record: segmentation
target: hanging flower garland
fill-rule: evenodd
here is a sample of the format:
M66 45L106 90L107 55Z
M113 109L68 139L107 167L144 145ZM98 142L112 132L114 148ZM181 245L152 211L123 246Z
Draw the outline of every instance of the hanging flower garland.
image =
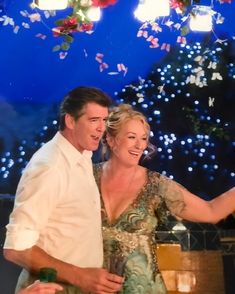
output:
M182 10L181 11L182 13L186 12L188 8L192 5L192 1L190 0L171 0L170 2L171 8L176 9ZM200 0L194 0L195 5L196 4L200 4Z
M194 8L197 7L202 9L208 7L208 14L216 25L224 24L224 17L217 11L215 11L213 6L208 6L202 5L201 0L194 0L192 5L192 0L169 0L171 10L171 14L167 17L158 17L154 20L149 21L145 21L140 27L137 33L137 37L145 39L147 43L149 48L153 49L158 48L161 50L165 50L169 52L171 48L171 44L166 42L167 41L160 42L160 35L166 30L176 33L176 38L174 44L177 43L187 44L188 41L186 37L191 30L190 27L190 22L191 18L195 18L196 16ZM216 34L214 29L211 31L217 42L224 42ZM221 4L227 3L231 5L231 0L215 0Z
M74 39L74 33L81 32L92 33L93 27L93 23L87 14L90 8L105 8L111 5L116 4L117 0L70 0L68 6L72 8L72 12L69 15L62 19L55 21L56 27L52 29L54 37L62 37L63 41L61 45L57 45L53 48L53 52L61 50L67 51L70 47L70 43L72 43Z
M60 59L65 59L72 44L77 33L83 33L92 34L94 30L94 22L89 17L90 10L97 8L103 9L109 6L116 4L118 0L68 0L68 8L65 12L65 17L55 20L55 26L52 28L48 26L48 28L55 38L57 38L58 42L53 48L53 52L58 52ZM140 26L136 36L145 40L149 48L170 51L172 45L166 40L160 40L161 33L162 33L166 30L176 33L176 40L172 43L178 43L187 44L188 41L186 35L190 32L189 25L190 18L193 17L192 6L192 0L169 0L171 10L171 14L167 17L162 18L158 17L153 21L147 21ZM47 26L46 22L44 22L43 18L56 17L56 11L39 11L36 6L32 4L31 7L35 11L31 13L26 10L20 11L20 14L25 18L20 25L15 23L14 19L7 15L0 15L0 22L5 26L11 25L16 35L21 28L28 29L31 27L31 23L40 22ZM211 14L215 23L221 25L224 21L224 17L218 12L211 9ZM125 64L121 69L117 67L117 70L113 70L107 74L117 74L120 72L127 73L127 68ZM99 65L100 71L106 71L108 67L108 63L99 61ZM44 34L38 32L35 36L44 40L48 37ZM231 0L214 0L220 4L231 3ZM217 42L225 41L220 39L212 30ZM194 0L193 4L200 5L202 1L200 0ZM122 61L117 62L122 65Z
M118 0L70 0L69 5L72 9L72 11L69 15L62 19L55 21L56 27L52 29L54 37L62 37L63 39L61 45L56 45L53 49L54 52L59 51L69 51L70 45L74 40L74 33L83 32L88 33L92 33L94 24L93 23L88 16L89 9L97 7L101 8L105 8L111 5L115 5ZM170 7L177 12L177 14L185 15L190 12L192 4L191 0L170 0ZM150 36L147 40L150 44L150 48L156 48L160 46L156 43L158 39ZM163 43L160 49L170 51L170 44ZM181 35L186 35L188 31L188 27L187 25L181 29ZM200 4L200 0L194 0L194 4ZM229 1L231 0L219 0L221 2ZM136 35L139 37L141 35ZM155 22L152 22L153 25ZM142 25L145 26L146 24Z

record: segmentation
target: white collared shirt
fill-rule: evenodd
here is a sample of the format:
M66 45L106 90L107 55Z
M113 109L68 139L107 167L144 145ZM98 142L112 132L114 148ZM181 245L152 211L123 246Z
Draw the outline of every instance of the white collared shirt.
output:
M47 143L35 153L27 166L19 183L17 190L14 209L10 216L10 221L7 227L7 233L4 248L19 250L23 250L31 247L36 244L50 255L63 261L82 267L101 267L103 262L103 254L100 205L100 198L93 174L91 158L92 153L88 151L81 153L72 145L58 132L52 140Z

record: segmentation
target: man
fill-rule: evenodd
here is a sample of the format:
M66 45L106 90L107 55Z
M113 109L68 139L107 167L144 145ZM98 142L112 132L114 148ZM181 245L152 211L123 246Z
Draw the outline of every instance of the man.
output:
M101 228L100 199L98 190L93 175L91 158L92 152L97 149L105 128L105 121L108 115L108 107L111 103L110 99L105 93L95 88L79 87L68 93L60 107L60 130L53 139L41 147L34 155L25 169L17 189L14 208L10 216L4 248L4 257L24 268L19 278L16 292L37 280L38 270L43 267L51 267L56 269L58 279L67 293L111 293L120 291L123 279L102 269L103 253Z

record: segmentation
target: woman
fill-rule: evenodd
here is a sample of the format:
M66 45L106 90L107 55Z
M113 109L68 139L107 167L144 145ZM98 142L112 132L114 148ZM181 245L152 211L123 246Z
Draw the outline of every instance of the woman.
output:
M167 291L157 265L156 248L154 237L156 228L169 211L176 216L190 221L215 223L222 219L235 210L235 188L230 190L211 201L205 201L190 192L174 181L153 171L147 169L139 165L139 161L144 152L149 146L149 138L150 128L144 116L140 112L134 111L130 105L123 104L116 108L110 113L106 125L106 132L103 144L105 153L109 153L108 161L94 166L94 172L101 194L103 231L105 260L104 265L110 270L126 277L121 293L130 294L157 294L165 294Z

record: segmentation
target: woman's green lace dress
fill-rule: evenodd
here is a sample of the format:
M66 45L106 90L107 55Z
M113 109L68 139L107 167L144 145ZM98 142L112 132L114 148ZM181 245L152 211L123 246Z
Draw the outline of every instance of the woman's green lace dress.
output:
M182 193L178 189L179 185L174 181L155 172L147 170L147 180L144 186L132 204L111 224L108 219L102 199L101 200L102 218L104 245L104 266L111 271L119 274L125 276L125 282L121 293L130 294L167 294L166 288L158 267L156 252L155 231L160 222L163 221L169 211L173 214L177 215L183 209L184 205ZM102 170L102 164L98 164L94 166L94 173L97 183L100 189L100 178Z

